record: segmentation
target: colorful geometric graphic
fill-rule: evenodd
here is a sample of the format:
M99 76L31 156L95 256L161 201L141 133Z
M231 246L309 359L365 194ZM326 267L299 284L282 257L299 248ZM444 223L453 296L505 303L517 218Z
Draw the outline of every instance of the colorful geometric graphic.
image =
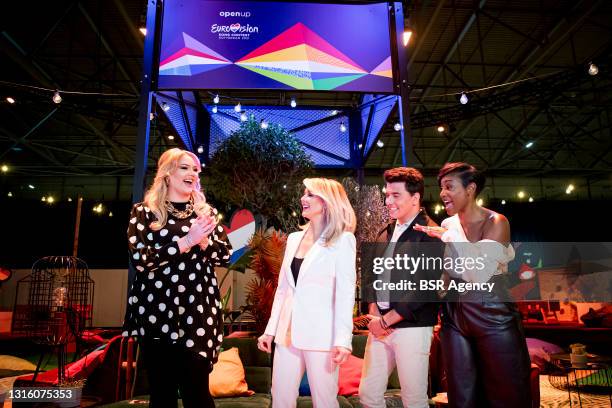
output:
M371 72L371 74L385 77L389 78L393 78L392 69L391 57L389 56Z
M270 78L297 89L316 90L331 90L360 78L368 74L364 69L303 24L298 23L238 60L235 64L239 66Z
M159 71L160 75L168 75L189 76L217 69L231 64L231 62L222 56L184 32L182 34L184 43L184 47L161 62Z

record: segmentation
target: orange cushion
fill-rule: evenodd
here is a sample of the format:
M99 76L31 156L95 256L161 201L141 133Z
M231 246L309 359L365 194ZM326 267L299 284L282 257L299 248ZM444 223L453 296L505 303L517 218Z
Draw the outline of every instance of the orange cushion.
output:
M353 355L350 355L347 361L339 367L339 378L338 387L339 385L338 395L349 396L358 394L363 364L364 360Z
M219 356L218 361L213 367L213 371L209 374L209 388L210 392L213 397L225 397L248 396L253 395L254 391L248 390L248 386L245 379L245 371L239 356L239 349L233 346L231 349L221 352Z

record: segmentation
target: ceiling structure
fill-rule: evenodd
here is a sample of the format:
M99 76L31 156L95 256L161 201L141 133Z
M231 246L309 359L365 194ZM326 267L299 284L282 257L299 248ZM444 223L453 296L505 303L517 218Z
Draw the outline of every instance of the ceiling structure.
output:
M487 171L491 181L484 195L489 198L513 198L520 189L535 198L612 198L612 128L610 119L612 103L612 3L602 0L526 0L516 1L486 0L406 1L406 24L414 33L407 47L411 129L417 163L427 177L429 197L435 199L435 173L447 161L467 161ZM138 104L144 37L139 28L144 26L145 0L64 0L37 4L35 10L25 2L4 13L0 37L0 163L9 167L0 177L3 196L33 198L48 194L60 198L80 194L91 199L130 200L134 170ZM358 106L361 94L336 92L217 91L229 101L241 101L243 105L287 105L293 96L299 104L347 108ZM392 128L398 119L396 110L380 135L385 147L375 149L366 163L366 183L381 183L381 170L401 164L399 133ZM172 129L159 108L152 124L149 167L153 167L161 151L177 145L179 139L169 140ZM217 90L199 91L200 100L209 104ZM593 76L587 73L590 62L597 64L600 73ZM61 91L62 103L54 104L51 97L56 89ZM462 106L457 96L466 91L470 101ZM351 172L328 169L325 174L344 175ZM571 196L564 193L569 183L576 187ZM16 103L5 101L9 95Z

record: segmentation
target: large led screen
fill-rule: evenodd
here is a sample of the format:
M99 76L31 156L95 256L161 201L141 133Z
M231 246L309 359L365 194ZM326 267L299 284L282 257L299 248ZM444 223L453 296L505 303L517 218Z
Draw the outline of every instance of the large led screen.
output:
M393 83L388 8L387 3L358 5L346 4L188 0L165 0L164 4L158 85L158 89L261 89L357 91L375 93L393 92Z

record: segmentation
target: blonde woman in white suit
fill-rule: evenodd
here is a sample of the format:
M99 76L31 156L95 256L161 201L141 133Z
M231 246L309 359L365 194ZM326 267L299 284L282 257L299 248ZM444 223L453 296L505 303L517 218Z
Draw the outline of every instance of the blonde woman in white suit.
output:
M300 381L306 369L314 408L327 408L338 407L337 397L338 387L338 366L344 363L351 353L352 330L353 326L352 316L355 299L356 273L355 269L356 251L356 241L354 235L356 218L345 191L341 184L334 180L319 178L304 179L305 191L301 198L302 216L309 221L300 231L289 235L270 318L264 333L258 340L259 350L271 353L273 339L276 344L273 366L272 393L273 408L291 408L296 406Z

